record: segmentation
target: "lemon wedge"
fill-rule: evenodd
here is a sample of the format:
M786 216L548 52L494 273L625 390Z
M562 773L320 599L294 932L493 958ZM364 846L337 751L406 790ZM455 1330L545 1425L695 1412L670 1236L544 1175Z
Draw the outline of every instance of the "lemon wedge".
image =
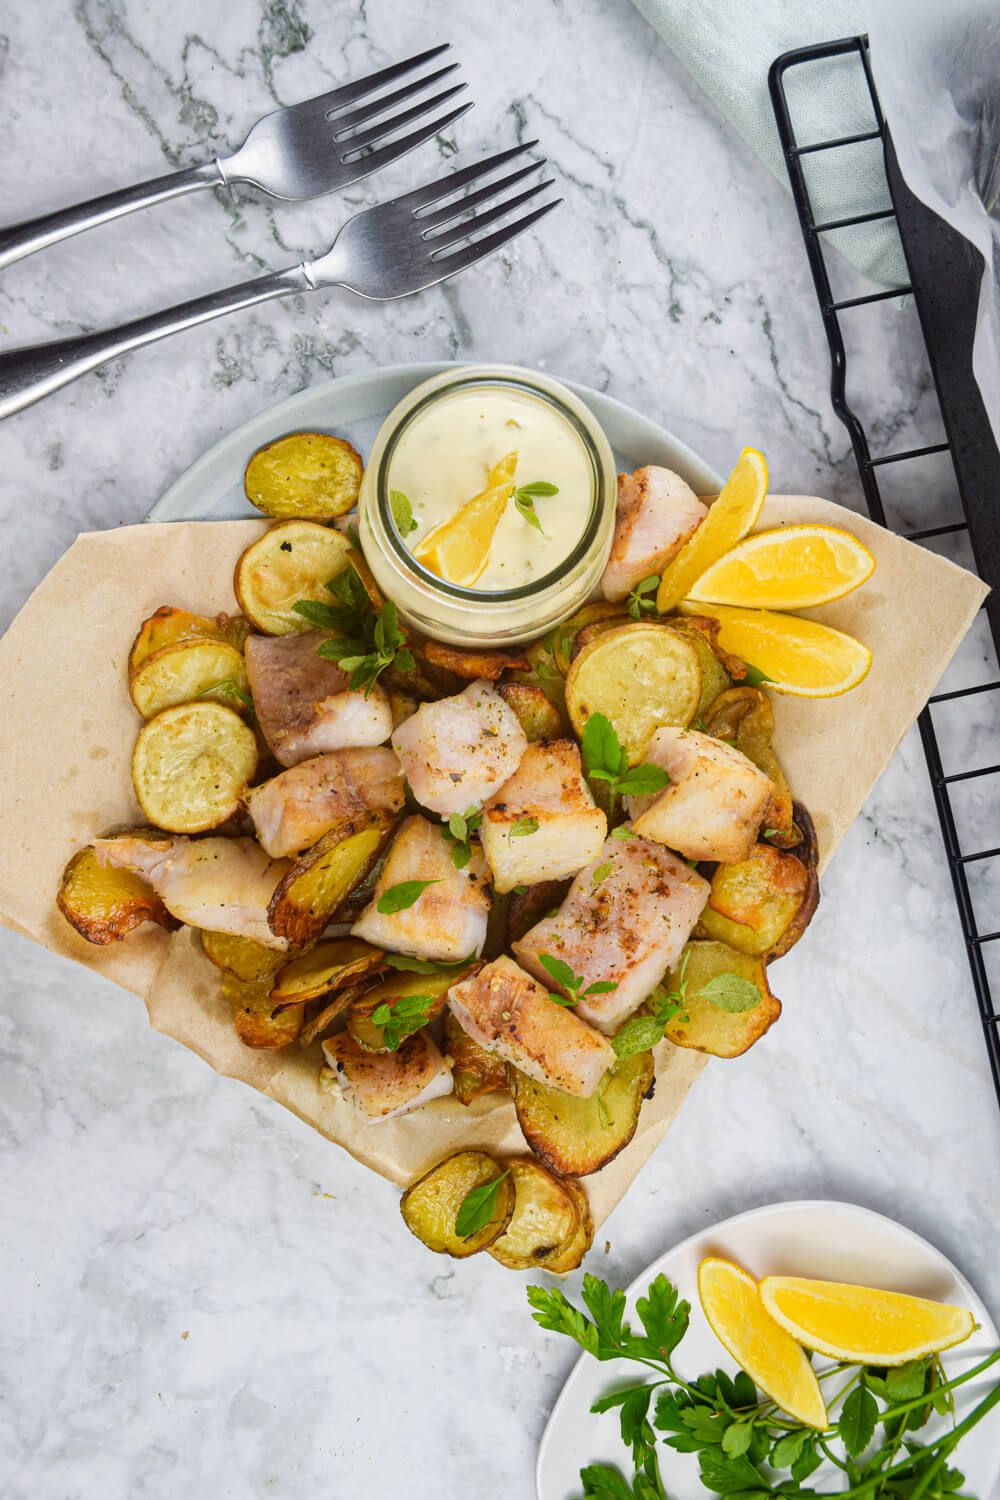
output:
M849 1284L772 1275L760 1283L761 1300L769 1315L801 1345L839 1360L870 1366L887 1366L903 1364L953 1346L968 1338L975 1326L971 1312L956 1306L908 1295Z
M451 516L428 532L414 549L414 557L431 571L448 582L470 588L485 571L494 534L515 487L515 473L518 456L516 451L508 454L491 469L486 487Z
M692 586L687 597L693 601L789 611L811 608L839 599L863 584L875 571L876 561L869 549L844 529L821 524L797 524L749 535L705 570Z
M658 613L666 613L691 594L695 582L707 568L746 536L757 520L767 492L768 472L763 455L753 448L745 448L719 495L712 504L705 519L662 574L656 601Z
M756 1281L744 1269L721 1257L707 1257L698 1266L698 1288L701 1304L712 1330L729 1354L760 1388L790 1416L821 1431L830 1426L825 1404L816 1376L802 1348L771 1316L763 1304Z
M818 622L772 611L684 602L680 607L682 613L703 615L720 621L719 647L751 664L771 680L766 684L779 693L812 698L837 697L858 685L866 677L873 659L870 650L851 636Z

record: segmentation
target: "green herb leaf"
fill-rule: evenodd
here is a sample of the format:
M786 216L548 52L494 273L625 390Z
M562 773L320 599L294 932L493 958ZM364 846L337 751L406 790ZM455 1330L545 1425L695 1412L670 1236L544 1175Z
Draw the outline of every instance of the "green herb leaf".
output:
M515 493L515 507L523 518L534 528L544 535L546 534L534 507L534 502L529 498L525 498L519 493Z
M252 711L253 707L252 697L238 686L234 679L229 678L213 683L196 694L196 699L203 699L214 693L218 693L235 698L247 708Z
M790 1469L800 1456L808 1437L808 1430L801 1429L786 1434L774 1444L769 1457L770 1464L776 1469Z
M401 491L394 489L390 491L390 508L393 519L400 536L404 538L417 528L417 523L413 516L412 506L408 497Z
M606 779L616 779L627 767L627 760L623 766L623 752L613 725L603 713L593 713L587 719L581 741L581 749L585 772L589 775L602 776Z
M412 654L406 647L407 636L399 629L397 608L393 600L386 600L377 614L353 566L349 565L324 585L336 604L305 600L298 601L292 608L313 625L336 633L335 637L320 644L316 652L322 658L335 661L350 674L351 690L363 690L367 697L381 673L390 665L403 674L413 671L415 663Z
M649 1051L663 1039L663 1028L654 1016L635 1016L630 1019L609 1039L618 1059L623 1060L639 1052Z
M513 496L516 509L529 524L544 535L545 533L535 509L534 502L536 498L558 494L558 487L548 482L537 481L517 488Z
M292 610L317 628L340 631L343 625L342 612L322 601L307 600L303 599L293 603Z
M584 1500L635 1500L635 1493L632 1486L618 1470L603 1464L587 1465L580 1470L580 1478L583 1489Z
M615 839L621 841L638 838L639 836L628 824L621 824L612 830L610 836Z
M565 1295L557 1289L531 1285L527 1289L527 1298L533 1310L532 1317L542 1328L562 1334L572 1339L588 1352L596 1355L599 1344L599 1337L595 1326L588 1318L569 1302Z
M742 685L747 685L757 687L775 681L761 670L749 663L745 663L746 670L744 677L740 680Z
M391 915L412 907L424 891L432 884L440 883L438 879L430 880L413 880L401 882L386 889L378 899L376 909L380 914Z
M900 1366L890 1368L886 1375L886 1389L889 1400L894 1403L901 1403L918 1398L924 1394L928 1367L926 1360L914 1360Z
M539 962L546 971L555 981L571 991L578 989L583 980L576 976L570 965L561 959L548 953L541 953L539 957Z
M618 780L618 791L620 795L638 796L656 793L666 787L670 781L670 775L662 768L648 763L644 763L629 770Z
M471 839L478 830L482 821L482 815L474 806L467 809L464 814L452 814L442 830L446 839L452 843L451 855L453 863L458 870L468 865L471 858Z
M613 866L611 861L605 861L597 866L594 870L592 876L592 883L595 888L603 883L611 873Z
M499 1186L510 1174L509 1168L497 1177L472 1189L464 1198L456 1216L455 1231L460 1237L468 1239L486 1227L495 1216Z
M731 1013L740 1013L753 1008L761 1002L761 993L757 986L743 977L731 972L725 972L715 976L697 993L697 997L706 999L721 1010Z
M864 1385L858 1385L847 1397L841 1410L838 1423L839 1434L848 1455L855 1457L861 1454L872 1440L879 1414L879 1408L874 1396Z
M383 1044L389 1052L395 1052L405 1038L419 1030L426 1024L435 1002L435 997L428 995L404 995L392 998L376 1007L371 1017L373 1024L381 1029Z
M724 1453L729 1457L735 1458L747 1452L750 1446L753 1433L753 1423L746 1421L737 1421L730 1424L724 1432L721 1445Z
M652 574L640 581L629 593L627 603L627 613L635 620L641 619L644 614L655 612L656 606L654 599L646 597L658 589L660 581L660 575Z
M527 496L531 498L548 497L558 493L558 487L551 483L543 481L534 481L518 488L516 494Z
M513 824L509 831L509 837L519 837L528 836L538 831L539 823L537 819L533 817L527 816L519 819Z

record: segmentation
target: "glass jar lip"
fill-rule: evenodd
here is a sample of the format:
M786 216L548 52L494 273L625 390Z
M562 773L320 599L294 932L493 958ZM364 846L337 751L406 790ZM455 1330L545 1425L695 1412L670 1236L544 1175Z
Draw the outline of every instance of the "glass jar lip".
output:
M601 455L593 436L580 416L555 392L535 383L525 375L499 370L459 373L428 391L406 412L386 440L379 458L376 485L376 509L389 546L399 562L424 584L458 601L481 604L517 602L539 595L567 577L586 557L599 533L605 496ZM540 578L514 588L486 590L451 583L425 567L404 543L392 513L388 477L393 455L403 434L414 419L429 405L462 389L477 387L506 387L524 392L552 407L572 428L580 439L586 453L591 474L591 505L586 524L573 550L554 568Z

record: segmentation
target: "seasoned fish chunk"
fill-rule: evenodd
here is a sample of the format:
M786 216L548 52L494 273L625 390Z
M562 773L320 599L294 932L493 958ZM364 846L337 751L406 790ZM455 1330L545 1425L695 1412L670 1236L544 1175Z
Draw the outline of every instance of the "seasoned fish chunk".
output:
M671 780L662 792L626 801L636 833L670 847L690 859L734 863L744 860L752 849L768 803L775 790L770 778L735 747L698 731L663 726L652 735L643 759L666 770Z
M421 1031L406 1038L395 1053L372 1053L364 1050L347 1031L325 1041L322 1045L328 1069L321 1078L321 1085L334 1094L338 1094L367 1116L370 1123L377 1123L409 1112L453 1092L452 1069L427 1032Z
M486 1051L497 1054L529 1076L574 1095L590 1097L617 1057L611 1045L573 1012L550 999L546 988L504 954L468 979L453 986L448 995L450 1009L466 1033Z
M515 772L485 805L480 835L498 893L508 892L519 886L560 879L573 874L594 858L607 836L607 819L595 802L583 777L580 751L572 740L529 743Z
M638 838L623 840L609 838L595 860L577 875L557 912L541 920L511 946L520 963L545 983L553 983L540 959L545 954L564 961L581 980L581 993L596 983L615 985L614 990L580 999L575 1014L608 1033L639 1006L676 962L708 899L710 885L685 862L659 844Z
M605 599L614 601L624 599L635 585L650 575L661 573L695 531L707 514L707 509L681 477L663 467L649 466L618 476L617 517L613 544L601 585Z
M371 900L350 931L378 947L429 960L452 962L481 951L491 904L487 865L480 851L474 848L468 865L456 870L443 830L418 814L405 819L391 846ZM391 888L410 881L431 881L412 905L390 914L378 911L378 901Z
M130 870L143 877L160 897L169 912L179 920L197 928L243 936L267 947L283 950L289 946L286 940L275 935L268 924L268 905L276 887L291 866L288 860L271 860L253 839L212 837L194 840L181 836L154 841L129 836L100 839L93 844L100 863Z
M259 842L272 858L293 854L315 844L330 829L362 811L399 812L404 802L403 778L397 756L387 747L342 749L308 759L251 789L246 796L247 809L254 822Z
M277 637L250 636L245 645L245 663L258 724L273 754L283 766L292 766L309 757L343 748L381 745L389 736L393 723L388 697L377 682L368 693L349 689L349 674L333 662L317 655L317 648L326 637L320 632L306 632Z
M478 807L514 773L528 742L515 713L488 682L478 679L456 696L425 704L396 728L391 740L416 799L424 806L444 817Z

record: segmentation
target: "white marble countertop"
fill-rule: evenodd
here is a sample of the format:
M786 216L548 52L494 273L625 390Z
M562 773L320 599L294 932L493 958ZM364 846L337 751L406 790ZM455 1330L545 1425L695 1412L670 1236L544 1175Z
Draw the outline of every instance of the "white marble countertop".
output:
M330 376L412 358L490 358L539 364L643 406L724 471L745 441L766 450L776 488L861 504L856 472L827 398L827 356L790 200L709 105L625 0L514 0L509 5L407 6L396 0L232 0L225 6L84 0L7 9L0 23L2 220L10 221L232 147L257 114L446 38L454 42L477 105L455 136L473 154L538 134L568 199L540 235L444 289L386 308L335 294L260 309L133 355L0 428L3 626L78 531L139 521L164 488L220 435L285 394ZM0 1190L5 1228L0 1286L0 1487L8 1500L49 1497L387 1495L449 1500L477 1493L531 1496L535 1445L572 1353L529 1321L522 1279L486 1260L438 1263L401 1229L394 1192L280 1108L224 1079L149 1028L134 998L8 934L1 935ZM950 1253L998 1313L998 1117L919 744L912 732L835 860L809 939L781 965L782 1024L741 1063L709 1067L668 1138L601 1234L593 1268L625 1280L680 1236L744 1207L789 1197L840 1196L895 1214ZM122 222L13 267L0 283L2 347L115 320L288 262L324 244L345 210L336 200L277 208L244 193L234 202L204 194ZM885 304L856 326L852 368L883 450L934 436L935 408L911 315ZM954 670L967 682L997 670L976 634ZM377 182L380 196L437 163L429 149ZM936 520L946 501L934 481L902 503ZM982 759L982 718L965 722L960 740Z

